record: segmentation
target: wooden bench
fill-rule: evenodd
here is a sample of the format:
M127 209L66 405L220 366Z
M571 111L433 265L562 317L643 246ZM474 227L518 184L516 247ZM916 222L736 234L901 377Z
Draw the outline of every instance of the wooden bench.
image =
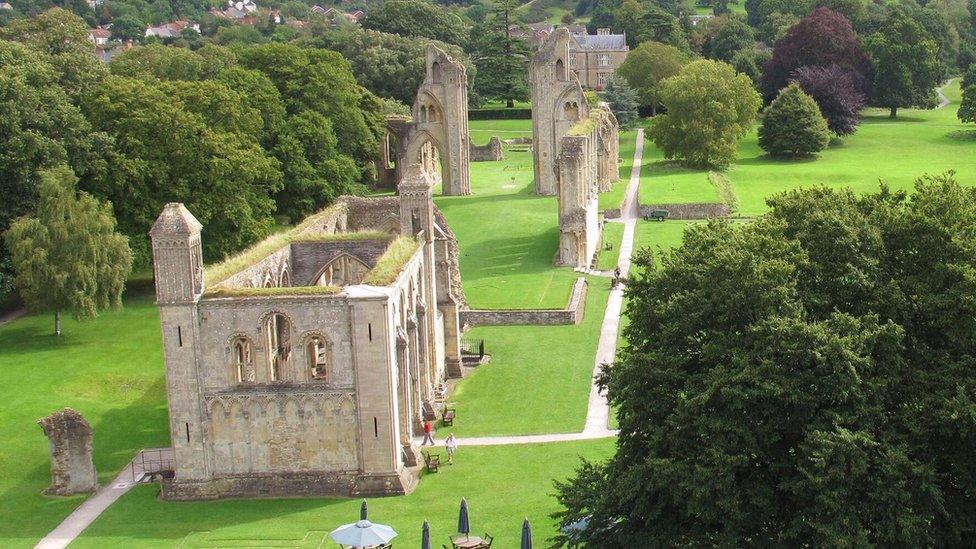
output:
M646 217L645 215L645 220L648 221L654 220L663 222L668 216L668 210L652 210Z
M442 412L442 421L444 425L449 426L453 426L453 422L456 416L456 410L453 408L449 408L445 407Z
M424 460L427 471L433 473L437 472L440 464L440 454L431 454L427 452L421 452Z
M422 403L422 418L426 421L436 421L436 412L433 406L430 402L426 401Z

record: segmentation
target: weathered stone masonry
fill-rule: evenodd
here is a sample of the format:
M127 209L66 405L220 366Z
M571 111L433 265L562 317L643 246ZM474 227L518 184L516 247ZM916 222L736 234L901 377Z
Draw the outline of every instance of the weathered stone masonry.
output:
M408 493L415 485L416 448L412 444L424 404L432 401L435 388L449 376L461 375L459 301L455 294L456 246L429 196L435 181L418 165L406 168L398 197L372 199L346 198L300 225L284 239L246 253L238 270L205 283L200 252L201 226L181 204L168 204L151 231L165 357L171 440L176 464L174 478L163 482L163 497L170 499L204 499L236 496L371 495ZM390 284L364 284L381 262L398 245L416 246ZM374 231L333 238L349 229Z

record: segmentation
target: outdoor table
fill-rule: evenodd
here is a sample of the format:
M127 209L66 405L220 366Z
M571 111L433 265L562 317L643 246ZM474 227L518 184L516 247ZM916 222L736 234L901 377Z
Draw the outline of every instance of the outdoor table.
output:
M477 536L459 536L453 539L454 546L458 548L467 549L479 547L484 543L483 539Z

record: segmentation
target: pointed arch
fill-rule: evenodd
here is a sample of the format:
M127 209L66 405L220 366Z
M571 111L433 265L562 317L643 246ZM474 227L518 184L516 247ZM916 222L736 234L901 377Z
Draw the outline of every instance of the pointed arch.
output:
M322 286L343 286L357 284L361 283L363 279L371 268L364 262L358 258L347 253L343 252L338 255L328 262L313 278L313 285Z

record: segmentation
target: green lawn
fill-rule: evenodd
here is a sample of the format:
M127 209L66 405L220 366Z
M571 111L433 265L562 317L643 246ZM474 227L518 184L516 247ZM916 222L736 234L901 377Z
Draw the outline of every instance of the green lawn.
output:
M610 191L599 194L599 209L603 211L608 209L619 208L624 200L632 169L636 144L636 130L621 132L619 140L620 178ZM642 161L642 177L647 173L646 167L647 163ZM646 160L646 155L642 158Z
M558 242L557 202L555 196L543 197L533 194L533 163L531 152L506 152L502 162L471 162L471 185L474 195L465 197L439 197L435 199L458 238L461 249L460 263L464 288L470 305L475 308L562 308L566 305L576 273L571 268L555 268L552 264ZM476 143L486 143L493 134L503 138L531 135L531 120L502 121L471 121L472 134Z
M868 110L856 134L845 139L843 144L832 146L815 159L803 160L777 160L766 157L758 146L756 131L752 131L742 141L737 162L726 172L740 201L739 215L753 216L765 212L765 198L784 190L821 185L833 187L849 187L858 192L875 192L878 188L878 180L883 179L892 189L908 189L919 175L955 170L959 181L968 185L976 185L976 140L953 137L954 133L974 130L973 126L960 123L956 117L960 92L957 80L944 91L954 104L935 110L902 110L894 121L878 110ZM673 168L662 162L661 152L650 143L645 149L652 160L649 177L641 180L641 203L667 202L680 203L717 200L704 170Z
M486 351L493 356L489 364L478 366L472 374L461 382L450 398L458 414L453 428L445 428L460 436L473 436L580 432L585 422L589 387L603 315L609 293L609 280L603 277L588 277L589 285L584 320L578 325L559 326L481 327L471 330L465 337L485 339Z
M390 525L400 534L395 540L395 547L418 547L422 521L430 520L433 546L440 547L456 531L458 504L462 496L468 501L473 534L481 535L486 531L495 537L494 546L504 548L518 547L523 517L531 520L536 547L545 547L545 539L555 534L555 526L549 516L558 507L553 497L552 479L565 479L572 473L580 455L593 459L603 459L611 455L614 443L612 439L537 445L459 448L454 466L443 465L439 473L426 475L415 492L405 497L378 498L369 500L370 520ZM335 546L326 534L336 526L358 520L360 499L342 499L235 500L211 502L162 502L155 498L158 490L154 485L136 488L105 512L72 546L78 548L133 547L250 547L295 546L308 547Z
M603 233L603 246L599 252L597 268L601 270L612 271L617 266L618 262L621 241L623 236L624 228L624 224L612 222L604 224ZM609 250L605 249L608 243L614 246Z
M47 442L36 420L68 405L81 412L94 428L94 456L100 483L107 483L138 449L169 444L158 314L155 306L147 296L127 300L124 311L103 313L97 320L81 324L66 318L62 337L51 336L53 323L51 315L32 315L0 327L0 365L5 381L0 387L0 477L0 547L31 547L82 501L82 497L50 498L40 495L50 482Z

